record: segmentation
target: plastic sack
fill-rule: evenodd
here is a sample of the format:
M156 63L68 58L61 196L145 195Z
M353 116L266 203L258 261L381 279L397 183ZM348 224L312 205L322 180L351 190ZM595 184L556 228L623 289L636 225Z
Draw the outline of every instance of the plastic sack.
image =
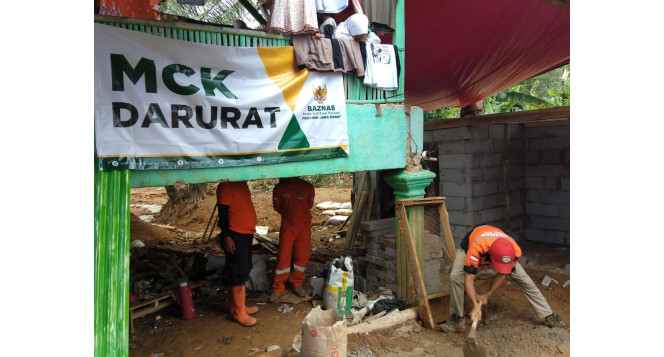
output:
M268 257L264 254L256 254L252 256L252 264L253 266L250 272L248 281L245 284L246 288L252 291L256 291L265 292L269 290L271 286L270 282L268 279L266 261Z
M352 261L351 257L340 258L336 258L332 261L326 284L323 298L325 309L337 309L339 316L349 316L351 312L354 282L353 273Z
M302 322L302 332L301 339L300 356L311 356L316 357L321 356L334 356L345 357L347 354L347 336L345 319L338 315L335 310L331 310L323 311L319 305L316 308L312 309Z

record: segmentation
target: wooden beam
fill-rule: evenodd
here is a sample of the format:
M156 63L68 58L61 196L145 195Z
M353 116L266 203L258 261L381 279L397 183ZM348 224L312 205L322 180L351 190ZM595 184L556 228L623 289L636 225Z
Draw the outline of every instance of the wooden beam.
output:
M438 207L441 225L444 237L450 259L452 264L454 262L456 255L456 250L451 231L449 223L449 218L448 213L444 204L444 203Z
M557 122L569 124L570 118L570 106L564 106L545 109L525 111L473 116L468 116L461 118L436 120L436 121L424 123L423 127L425 131L430 130L469 126L492 124L521 124L537 122Z
M434 323L426 293L426 288L424 283L420 265L412 235L410 232L410 227L404 205L400 199L396 204L397 208L397 214L399 221L399 227L404 245L407 260L410 272L411 272L413 285L418 299L418 311L423 323L424 327L431 329L434 327Z

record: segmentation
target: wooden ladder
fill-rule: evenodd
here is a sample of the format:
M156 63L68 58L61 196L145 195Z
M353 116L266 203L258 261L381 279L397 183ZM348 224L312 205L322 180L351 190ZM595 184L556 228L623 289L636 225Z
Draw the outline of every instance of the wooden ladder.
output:
M427 198L403 199L396 202L396 209L403 246L406 254L407 262L412 278L413 286L417 296L419 314L424 326L429 329L434 328L434 322L429 301L435 299L449 295L449 291L445 291L431 295L427 295L426 289L423 278L420 265L406 212L406 207L433 205L438 205L438 210L440 217L440 221L448 253L452 262L454 261L456 252L449 224L449 217L445 205L445 197L431 197Z

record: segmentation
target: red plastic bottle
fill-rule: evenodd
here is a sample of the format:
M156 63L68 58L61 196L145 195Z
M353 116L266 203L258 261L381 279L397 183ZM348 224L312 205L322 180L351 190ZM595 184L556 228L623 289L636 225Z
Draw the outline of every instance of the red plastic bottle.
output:
M196 315L192 297L195 294L190 289L187 282L181 282L177 297L177 302L181 305L183 313L183 319L186 320L193 319Z

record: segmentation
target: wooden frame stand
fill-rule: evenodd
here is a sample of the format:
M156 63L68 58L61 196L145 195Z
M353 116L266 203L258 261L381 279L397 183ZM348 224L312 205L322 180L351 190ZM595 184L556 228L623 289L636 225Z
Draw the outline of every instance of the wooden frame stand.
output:
M430 329L434 327L434 322L429 301L435 299L449 295L449 291L445 291L431 295L427 295L426 289L423 278L420 265L410 227L406 211L406 207L433 205L438 205L441 225L450 260L454 261L456 252L449 224L449 217L445 205L445 197L430 197L428 198L403 199L396 202L396 209L399 226L408 266L412 277L413 286L417 296L419 313L425 327Z

